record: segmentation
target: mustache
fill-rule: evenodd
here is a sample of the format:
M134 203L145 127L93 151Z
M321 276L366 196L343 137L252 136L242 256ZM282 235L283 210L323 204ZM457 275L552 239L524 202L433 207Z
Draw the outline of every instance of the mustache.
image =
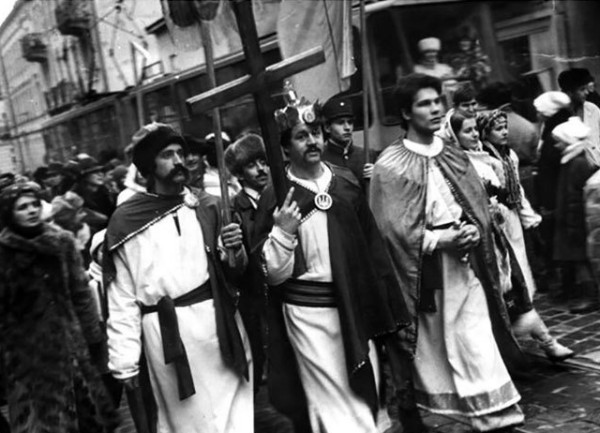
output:
M189 170L182 165L178 164L167 174L166 178L171 180L176 176L179 174L182 174L186 176L186 178L187 178L189 174Z
M317 146L311 146L307 148L305 152L305 155L309 153L309 152L313 152L315 151L321 153L322 153L321 149Z

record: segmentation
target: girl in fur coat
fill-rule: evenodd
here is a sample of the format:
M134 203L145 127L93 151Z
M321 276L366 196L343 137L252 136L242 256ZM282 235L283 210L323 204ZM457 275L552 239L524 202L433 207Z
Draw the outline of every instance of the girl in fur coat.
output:
M99 325L94 302L88 289L80 255L76 250L73 237L67 232L42 223L40 216L41 208L38 185L30 183L11 185L2 191L0 198L0 266L0 341L3 357L0 361L5 372L11 431L15 433L100 433L113 431L117 423L117 417L104 388L97 369L93 363L103 363L103 336Z

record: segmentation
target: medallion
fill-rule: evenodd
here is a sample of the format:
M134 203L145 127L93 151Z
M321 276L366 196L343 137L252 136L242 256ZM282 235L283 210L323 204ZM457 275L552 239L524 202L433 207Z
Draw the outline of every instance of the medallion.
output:
M319 210L326 211L331 208L333 201L331 196L326 192L320 192L322 193L319 193L314 197L314 201L315 205Z

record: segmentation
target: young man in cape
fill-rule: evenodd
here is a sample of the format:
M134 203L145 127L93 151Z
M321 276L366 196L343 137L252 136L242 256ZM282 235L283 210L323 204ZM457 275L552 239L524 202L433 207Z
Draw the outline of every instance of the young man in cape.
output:
M397 333L406 323L406 309L401 293L396 284L382 240L359 183L349 170L321 162L324 143L322 125L317 104L294 100L285 108L277 111L275 116L281 132L281 144L290 161L286 178L289 191L283 204L278 208L272 186L267 187L260 200L256 217L253 250L263 264L269 289L269 392L273 405L293 420L296 433L323 431L330 433L360 432L371 433L384 431L389 420L380 403L380 364L374 342L385 345L395 368L401 363ZM412 411L406 411L406 431L421 432L423 427L414 406Z
M200 191L191 190L184 186L187 176L184 164L186 144L182 136L168 125L155 123L145 126L134 135L133 163L147 180L147 192L136 194L119 207L110 221L105 241L104 270L107 290L109 315L108 320L109 367L115 377L123 382L129 392L138 388L142 350L145 357L152 391L158 411L157 431L177 433L208 432L228 433L253 431L253 395L249 372L251 361L246 334L236 309L237 295L230 287L224 276L239 275L247 264L247 257L242 244L242 234L238 223L221 227L221 211L218 199Z
M474 430L504 432L523 422L523 415L516 403L521 399L502 360L520 356L520 351L511 333L507 314L499 287L498 271L495 259L485 190L466 154L456 147L448 146L435 134L443 119L440 79L422 74L412 74L400 80L396 94L407 136L386 148L375 165L370 192L371 206L391 256L399 286L407 299L412 325L402 331L404 346L414 354L414 373L416 400L419 406L435 413L460 415L468 417Z

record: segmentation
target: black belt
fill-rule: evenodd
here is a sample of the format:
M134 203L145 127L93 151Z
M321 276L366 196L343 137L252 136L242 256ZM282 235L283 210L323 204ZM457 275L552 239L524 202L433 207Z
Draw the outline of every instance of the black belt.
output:
M327 283L292 279L287 281L283 285L283 302L290 304L311 307L335 307L336 303L333 283Z
M165 364L174 363L177 379L180 400L183 400L196 393L187 356L180 334L175 307L187 306L205 301L212 298L210 280L199 287L175 299L168 296L162 297L156 305L149 306L141 304L140 306L142 315L156 312L158 315L164 354Z

